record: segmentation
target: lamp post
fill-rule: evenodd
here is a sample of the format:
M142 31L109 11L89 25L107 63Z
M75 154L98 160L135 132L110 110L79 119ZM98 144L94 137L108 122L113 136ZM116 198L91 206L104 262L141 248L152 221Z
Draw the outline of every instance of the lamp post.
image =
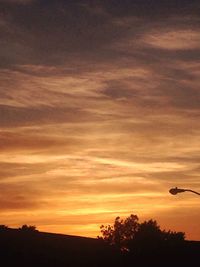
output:
M175 187L176 188L172 188L169 190L169 194L170 193L173 195L175 195L179 193L186 192L191 192L195 194L200 195L200 193L197 192L189 189L182 189Z

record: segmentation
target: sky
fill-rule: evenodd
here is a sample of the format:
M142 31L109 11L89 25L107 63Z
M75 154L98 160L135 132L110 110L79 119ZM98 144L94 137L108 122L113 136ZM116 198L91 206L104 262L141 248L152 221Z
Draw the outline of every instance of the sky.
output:
M18 227L24 224L36 225L39 230L43 231L95 237L100 233L99 225L112 223L117 215L124 218L132 214L137 214L141 221L153 218L157 220L162 229L185 232L187 239L200 240L200 216L199 209L200 197L191 193L184 193L174 196L169 194L169 189L176 186L200 191L200 37L200 0L79 0L75 1L61 0L0 0L0 224L5 224L11 227Z

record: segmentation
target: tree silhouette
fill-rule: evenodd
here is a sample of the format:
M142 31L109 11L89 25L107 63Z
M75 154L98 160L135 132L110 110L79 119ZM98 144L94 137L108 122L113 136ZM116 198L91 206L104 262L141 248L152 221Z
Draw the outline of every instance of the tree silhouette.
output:
M129 245L130 250L134 253L137 254L151 254L155 251L157 251L161 249L163 243L166 239L166 233L165 231L160 229L160 227L157 222L157 221L150 219L152 220L144 221L145 222L139 224L138 229L136 233L134 238L130 240Z
M138 219L137 215L132 214L124 220L117 216L112 227L111 225L105 226L103 225L100 227L103 238L104 241L112 245L113 245L122 250L127 250L128 248L128 243L134 238L139 226Z
M153 251L160 250L168 246L177 245L184 241L185 237L185 234L181 232L176 232L161 230L160 227L156 221L151 219L152 220L145 221L141 223L137 222L139 221L137 215L131 215L124 220L123 220L118 217L115 220L113 226L110 225L106 226L102 225L100 228L103 240L111 245L113 245L123 251L129 251L137 255L142 254L152 253Z

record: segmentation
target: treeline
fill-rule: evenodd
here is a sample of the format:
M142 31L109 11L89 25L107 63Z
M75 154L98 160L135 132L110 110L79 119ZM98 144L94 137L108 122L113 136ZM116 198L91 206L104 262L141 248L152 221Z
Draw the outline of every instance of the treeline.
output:
M38 232L37 228L35 227L37 226L31 225L23 224L25 225L20 226L22 227L17 228L17 230L29 232ZM2 225L4 224L0 225L0 231L4 231L12 229L13 228L11 228L6 225Z

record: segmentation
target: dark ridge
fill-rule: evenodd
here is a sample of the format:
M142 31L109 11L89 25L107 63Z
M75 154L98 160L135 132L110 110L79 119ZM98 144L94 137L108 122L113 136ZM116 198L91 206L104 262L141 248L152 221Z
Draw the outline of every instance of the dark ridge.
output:
M113 266L114 262L114 250L105 244L100 240L92 238L83 237L59 234L49 233L34 231L21 231L17 229L7 229L0 232L0 266L5 267L9 266L32 267L45 267L74 266L72 267L81 266Z

